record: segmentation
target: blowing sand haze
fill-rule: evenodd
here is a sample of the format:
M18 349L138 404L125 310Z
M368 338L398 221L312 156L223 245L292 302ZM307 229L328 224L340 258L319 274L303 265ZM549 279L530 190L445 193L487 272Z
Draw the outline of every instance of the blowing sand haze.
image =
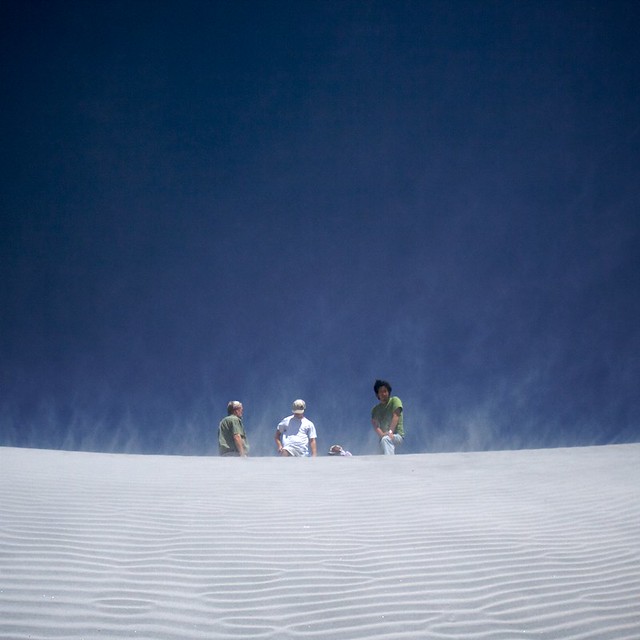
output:
M169 640L249 638L378 639L629 639L640 639L640 445L509 452L281 460L277 458L229 459L95 454L0 448L0 638L9 640L103 640L107 638Z

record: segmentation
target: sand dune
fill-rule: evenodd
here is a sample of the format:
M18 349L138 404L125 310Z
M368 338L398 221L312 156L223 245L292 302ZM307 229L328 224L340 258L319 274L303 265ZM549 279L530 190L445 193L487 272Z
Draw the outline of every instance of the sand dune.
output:
M13 640L134 638L151 640L259 638L394 639L408 638L461 639L640 639L640 444L604 447L508 452L282 460L277 458L228 459L95 454L0 448L0 638Z

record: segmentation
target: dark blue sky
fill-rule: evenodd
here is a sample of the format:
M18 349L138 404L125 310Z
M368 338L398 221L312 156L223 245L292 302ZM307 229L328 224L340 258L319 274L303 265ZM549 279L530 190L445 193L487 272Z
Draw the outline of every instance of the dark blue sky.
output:
M336 440L359 454L375 450L369 419L375 378L388 378L405 405L408 451L554 446L637 441L640 435L640 7L638 2L241 2L3 2L1 6L3 187L0 247L0 445L195 454L214 451L214 432L229 399L244 401L246 427L255 453L272 454L272 433L294 398L303 397L318 428L321 453Z

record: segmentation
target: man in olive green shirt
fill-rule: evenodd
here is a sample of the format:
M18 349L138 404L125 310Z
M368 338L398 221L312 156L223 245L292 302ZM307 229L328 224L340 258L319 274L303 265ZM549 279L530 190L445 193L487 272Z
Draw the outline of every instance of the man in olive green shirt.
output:
M391 395L391 386L386 380L376 380L374 387L374 391L380 402L372 410L371 415L373 428L380 439L380 444L381 452L386 455L394 455L396 447L402 443L404 439L403 414L403 407L400 398Z
M238 401L232 401L228 403L227 410L228 415L220 422L218 430L219 454L223 456L239 456L244 457L248 456L249 446L242 420L243 410L243 405Z

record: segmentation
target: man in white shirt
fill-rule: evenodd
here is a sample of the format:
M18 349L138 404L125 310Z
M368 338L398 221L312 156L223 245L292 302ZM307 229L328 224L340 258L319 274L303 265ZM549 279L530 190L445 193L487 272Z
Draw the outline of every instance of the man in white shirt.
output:
M317 440L316 430L314 424L304 416L306 405L304 400L299 399L294 401L292 406L293 414L283 419L278 425L275 434L275 439L279 454L286 457L289 456L298 457L309 456L311 451L311 456L316 457L317 453L316 438Z

